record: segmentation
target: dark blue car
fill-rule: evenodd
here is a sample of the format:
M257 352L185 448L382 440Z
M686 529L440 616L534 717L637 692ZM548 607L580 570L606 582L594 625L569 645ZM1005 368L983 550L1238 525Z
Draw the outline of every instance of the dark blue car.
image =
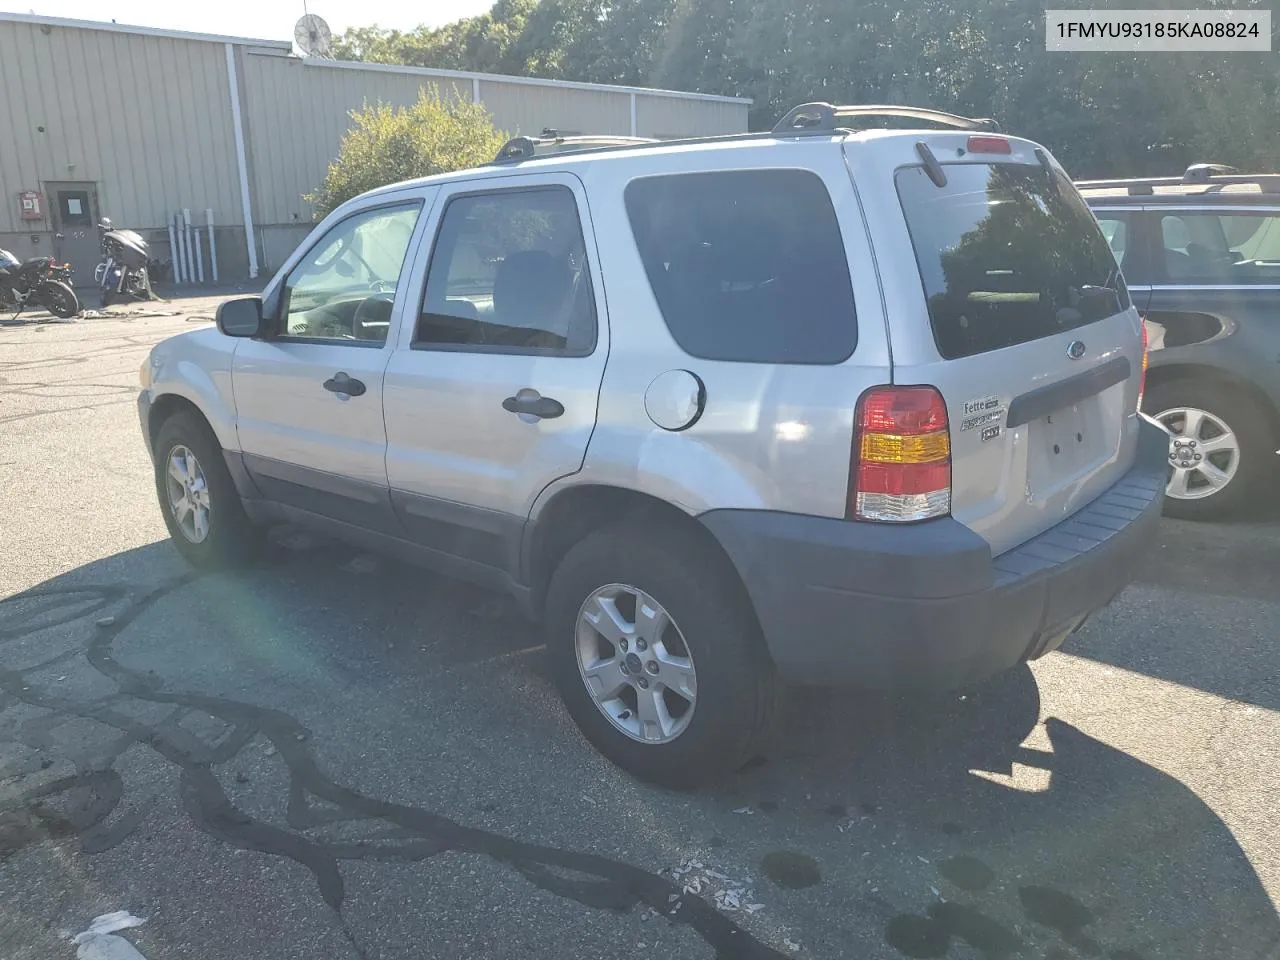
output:
M1166 514L1189 519L1211 519L1239 512L1275 487L1280 441L1280 175L1242 175L1225 165L1197 164L1178 177L1078 182L1078 186L1096 215L1125 276L1132 299L1145 319L1150 366L1142 409L1169 432L1172 472L1166 499Z

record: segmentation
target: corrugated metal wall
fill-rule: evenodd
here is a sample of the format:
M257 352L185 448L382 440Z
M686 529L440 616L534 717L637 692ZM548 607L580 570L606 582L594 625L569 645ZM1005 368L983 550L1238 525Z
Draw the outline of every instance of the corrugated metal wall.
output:
M564 133L584 134L588 133L626 135L630 134L630 99L629 94L558 86L518 84L483 79L480 84L481 101L492 115L496 126L512 135L540 133L543 129L552 128Z
M183 205L201 212L211 206L223 224L238 216L239 198L224 47L214 43L22 23L0 22L0 167L5 195L0 210L0 232L29 230L17 217L16 191L41 188L45 181L96 181L100 211L124 224L140 228L163 226L170 211Z
M471 83L455 81L437 82L429 78L386 71L318 67L296 58L249 54L242 58L245 114L255 218L259 224L281 224L311 220L311 209L301 198L322 182L330 161L336 156L343 134L351 127L350 112L379 101L405 107L417 101L421 89L434 83L443 95L470 99Z
M703 100L647 94L636 96L637 135L666 139L684 137L739 133L746 130L750 103Z
M173 211L188 207L200 226L209 207L220 229L239 231L239 246L219 240L219 256L232 270L248 269L227 62L227 42L231 41L237 68L252 212L263 271L276 268L313 218L302 196L319 186L350 124L350 112L368 103L412 104L426 85L465 100L478 94L499 128L511 134L536 134L548 126L566 133L630 134L634 118L638 135L670 137L745 131L749 103L632 89L540 82L440 71L297 59L287 54L287 44L170 32L0 13L0 239L24 238L23 254L43 252L51 242L52 221L21 221L16 196L22 190L41 190L49 207L48 183L84 182L95 185L100 215L142 232L163 229ZM158 256L167 254L167 237L156 233Z
M549 127L565 133L631 134L631 92L559 84L531 83L487 77L456 76L444 71L398 70L381 66L366 67L250 53L244 56L246 114L256 218L263 225L310 220L311 208L301 198L318 186L350 123L349 112L379 101L402 107L414 103L421 88L434 86L444 95L470 101L476 91L498 128L510 134L536 134ZM671 137L739 132L746 129L749 103L635 92L637 135Z

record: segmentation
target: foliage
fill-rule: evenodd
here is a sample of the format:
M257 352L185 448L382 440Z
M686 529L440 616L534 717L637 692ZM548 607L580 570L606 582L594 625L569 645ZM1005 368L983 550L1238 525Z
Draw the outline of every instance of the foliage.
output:
M369 27L348 31L335 44L338 57L594 82L646 85L752 97L751 127L767 128L788 108L804 101L913 103L999 119L1006 129L1043 141L1077 177L1180 172L1190 162L1213 161L1258 169L1280 165L1280 127L1274 121L1280 76L1267 54L1154 53L1150 54L1052 53L1045 51L1044 5L1030 0L863 0L857 4L842 0L499 0L489 12L437 28L400 32ZM1260 0L1200 0L1199 8L1261 8ZM1094 6L1128 9L1128 0L1107 0Z
M487 111L479 104L442 97L436 88L423 88L418 101L412 107L398 109L381 102L351 113L353 125L343 138L338 157L331 163L321 187L304 198L315 207L317 217L322 217L344 201L379 186L491 162L505 140L505 135L495 129Z

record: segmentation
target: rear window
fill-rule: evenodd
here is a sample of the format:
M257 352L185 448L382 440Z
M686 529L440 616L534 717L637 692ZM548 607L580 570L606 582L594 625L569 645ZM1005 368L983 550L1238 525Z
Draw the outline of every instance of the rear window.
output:
M936 345L943 358L953 359L1023 343L1092 323L1127 308L1130 304L1109 245L1076 189L1058 173L1050 180L1041 166L1020 164L952 164L944 167L948 185L937 188L921 167L905 167L896 174L897 189L917 259Z
M848 264L831 199L821 178L801 170L747 170L662 176L633 180L624 191L626 208L641 259L662 316L674 339L687 354L704 359L766 363L833 364L846 360L856 347L857 330Z

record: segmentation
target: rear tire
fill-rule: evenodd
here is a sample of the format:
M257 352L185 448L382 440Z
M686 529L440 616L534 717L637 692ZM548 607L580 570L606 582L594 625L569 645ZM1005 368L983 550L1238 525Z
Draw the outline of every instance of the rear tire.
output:
M676 528L630 523L599 530L573 546L553 573L546 597L544 622L551 668L567 709L584 736L607 758L640 779L675 788L689 788L732 772L757 755L774 722L779 686L749 601L726 562L699 540ZM584 661L610 662L620 645L603 638L611 624L601 617L597 598L603 590L619 596L614 606L633 627L627 652L633 654L630 672L597 683L598 695L589 690ZM639 696L659 698L660 723L648 724ZM669 616L669 626L655 630L653 612ZM619 693L611 695L604 689L615 682ZM596 631L590 617L608 629ZM620 671L628 658L617 657ZM663 733L669 720L673 735Z
M1280 467L1275 456L1276 443L1263 412L1249 396L1227 385L1206 380L1186 379L1158 383L1144 397L1143 411L1179 435L1171 439L1170 454L1174 469L1166 492L1165 515L1188 520L1216 520L1233 514L1246 507L1265 481L1268 473Z
M249 520L225 463L222 450L209 426L199 416L188 411L173 413L160 427L154 445L156 490L164 520L176 548L194 566L204 569L215 569L244 564L257 557L265 540L265 532Z
M69 285L59 281L46 281L39 287L39 300L54 316L63 319L72 317L80 312L80 305L77 296Z

